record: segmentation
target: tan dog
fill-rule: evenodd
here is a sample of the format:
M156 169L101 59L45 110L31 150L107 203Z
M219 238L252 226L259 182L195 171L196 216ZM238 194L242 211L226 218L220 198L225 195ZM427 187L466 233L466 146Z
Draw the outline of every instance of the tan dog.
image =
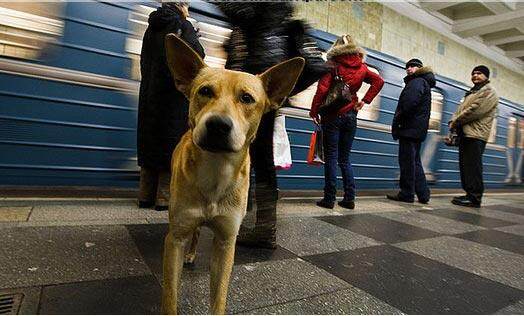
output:
M184 259L188 262L194 261L199 228L205 224L214 232L213 249L210 267L210 292L211 314L221 314L225 313L227 292L234 259L236 237L246 209L249 183L249 146L254 139L263 113L278 108L292 90L304 66L304 58L295 58L279 64L257 76L241 72L209 68L195 52L174 34L166 36L166 48L169 67L175 80L175 86L188 97L190 103L189 112L189 130L183 137L173 153L172 162L171 198L169 206L169 231L165 239L163 266L163 287L162 312L174 315L177 311L177 302ZM184 248L191 237L192 241L187 255Z

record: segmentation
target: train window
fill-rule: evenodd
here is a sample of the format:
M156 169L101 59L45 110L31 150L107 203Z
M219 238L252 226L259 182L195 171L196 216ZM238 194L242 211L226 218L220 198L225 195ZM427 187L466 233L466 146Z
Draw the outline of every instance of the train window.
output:
M362 119L375 121L378 119L380 107L380 94L373 99L372 103L363 107L358 113L357 118ZM357 93L358 98L360 101L364 97L370 86L368 83L363 82L361 87ZM379 74L378 70L368 65L368 69L377 74Z
M429 125L429 131L438 132L440 132L440 127L442 118L443 100L443 96L440 92L433 90L431 92L431 109Z
M508 119L507 138L507 147L510 148L515 148L516 144L517 120L515 117L511 117Z
M14 57L21 59L37 59L41 50L49 43L54 41L61 36L63 32L64 22L58 17L62 15L63 6L61 3L35 2L22 2L14 1L0 3L0 56Z
M199 22L189 16L188 20L192 23L194 28L198 30L200 43L204 48L206 54L205 59L206 64L211 67L224 67L226 60L226 54L222 47L225 40L229 38L231 30L227 28L222 27L203 22ZM143 37L148 25L148 18L150 13L157 9L155 8L138 4L130 14L129 19L133 35L127 39L126 48L127 53L130 55L132 62L131 77L136 80L140 80L140 56Z

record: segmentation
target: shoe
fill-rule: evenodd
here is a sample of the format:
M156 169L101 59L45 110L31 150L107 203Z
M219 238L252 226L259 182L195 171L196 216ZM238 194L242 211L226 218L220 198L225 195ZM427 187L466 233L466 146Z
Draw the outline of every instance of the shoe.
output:
M467 200L468 198L468 196L466 195L462 195L464 196L459 196L453 197L452 201L453 200Z
M425 199L423 200L419 199L418 202L422 204L428 204L429 203L429 199Z
M450 202L455 205L468 207L479 208L481 207L481 204L476 202L473 202L467 198L465 199L454 199Z
M277 249L276 236L276 231L262 231L256 228L252 230L247 230L239 231L236 242L237 245L253 248L273 249Z
M402 198L399 194L391 195L389 194L385 196L389 199L395 201L403 202L408 203L414 203L414 199L410 199Z
M155 204L155 202L153 201L143 201L139 200L138 203L138 207L141 208L152 208Z
M320 207L331 209L335 208L334 207L334 201L332 202L325 200L327 199L323 199L321 200L316 202L316 205Z
M158 211L164 211L168 210L169 206L168 208L168 205L155 205L155 210Z
M338 202L338 205L344 208L349 209L354 209L355 207L355 205L354 200L342 200Z

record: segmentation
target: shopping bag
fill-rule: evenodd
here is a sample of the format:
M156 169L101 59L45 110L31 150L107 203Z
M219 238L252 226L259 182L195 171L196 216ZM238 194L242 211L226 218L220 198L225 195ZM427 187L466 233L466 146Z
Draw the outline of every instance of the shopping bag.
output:
M291 150L288 135L286 131L285 124L285 115L278 115L275 119L274 127L273 140L273 145L274 165L277 170L285 170L290 169L292 165Z
M323 142L322 137L322 131L319 125L315 125L315 130L311 137L310 143L307 160L307 163L311 165L319 165L324 164Z

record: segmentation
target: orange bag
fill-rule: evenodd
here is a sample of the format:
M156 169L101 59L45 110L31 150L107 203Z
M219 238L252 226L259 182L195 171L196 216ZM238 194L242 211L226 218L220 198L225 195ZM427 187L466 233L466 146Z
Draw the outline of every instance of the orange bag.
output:
M323 149L322 132L319 126L316 125L315 130L311 137L308 154L307 159L307 163L310 165L319 165L324 164L323 155Z

